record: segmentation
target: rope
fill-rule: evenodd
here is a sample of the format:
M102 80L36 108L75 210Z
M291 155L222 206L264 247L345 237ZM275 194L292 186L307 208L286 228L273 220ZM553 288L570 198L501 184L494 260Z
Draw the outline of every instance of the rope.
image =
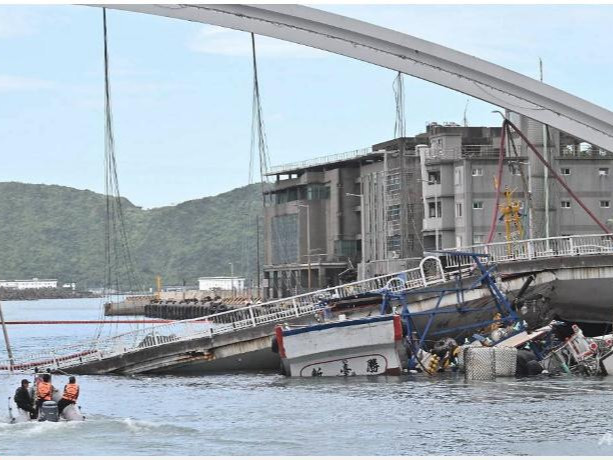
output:
M255 152L255 147L257 146L259 157L259 166L262 201L262 206L265 207L265 198L266 194L271 188L266 175L267 172L270 168L270 159L262 107L257 64L257 57L255 35L251 33L253 81L252 122L251 137L250 160L250 165L249 180L253 181L253 175ZM288 239L282 237L278 228L273 224L269 227L272 234L272 240L276 240L279 251L276 252L279 259L278 263L284 263L292 262L289 252Z

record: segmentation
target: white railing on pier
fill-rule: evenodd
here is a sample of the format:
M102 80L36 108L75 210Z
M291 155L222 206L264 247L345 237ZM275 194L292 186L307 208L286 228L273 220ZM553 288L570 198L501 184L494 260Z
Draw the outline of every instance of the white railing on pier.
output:
M437 264L432 264L413 269L298 295L291 297L248 306L202 317L156 325L130 332L64 347L59 351L55 350L25 358L13 366L12 370L30 370L36 367L43 369L51 369L64 368L121 355L132 351L155 347L174 342L212 337L269 324L275 324L316 313L334 300L372 293L376 294L386 290L390 292L404 292L447 281L456 272L443 272L440 263L436 258ZM0 370L9 370L8 363L0 363ZM462 270L461 266L455 270Z
M598 234L594 235L577 235L546 238L476 245L467 247L449 249L449 251L458 251L483 254L488 255L489 262L499 263L559 257L568 257L586 255L599 255L613 254L613 234ZM451 262L446 265L451 268L466 264L465 258L454 256L449 258Z

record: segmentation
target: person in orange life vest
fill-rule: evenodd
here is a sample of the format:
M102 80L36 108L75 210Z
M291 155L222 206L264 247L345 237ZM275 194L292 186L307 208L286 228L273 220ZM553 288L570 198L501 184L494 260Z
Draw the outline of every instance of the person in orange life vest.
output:
M58 412L61 414L66 407L71 404L75 404L78 398L79 394L79 387L74 376L69 377L69 382L64 388L64 392L62 398L58 403Z
M54 389L51 383L51 374L44 374L42 377L42 381L37 382L36 393L36 397L37 399L36 406L37 412L42 405L45 401L51 401Z

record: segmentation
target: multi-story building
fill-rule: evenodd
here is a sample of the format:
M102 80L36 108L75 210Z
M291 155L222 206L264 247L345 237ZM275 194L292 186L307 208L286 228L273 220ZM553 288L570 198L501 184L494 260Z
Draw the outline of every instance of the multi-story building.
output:
M355 268L361 257L360 171L363 166L383 162L384 153L365 149L299 163L276 167L267 174L275 179L265 193L265 246L264 285L269 288L269 295L273 297L285 296L338 284L342 273Z
M493 205L496 193L493 178L497 172L501 128L479 127L462 127L458 125L442 125L432 124L428 126L429 138L429 145L418 148L421 159L421 176L424 183L423 193L424 219L423 241L425 249L437 249L459 247L483 242L491 224ZM506 163L502 184L515 186L513 174Z
M415 267L425 250L472 246L486 241L493 224L501 134L501 127L466 127L451 123L442 124L432 123L427 126L426 133L376 144L371 148L275 168L267 174L275 179L265 194L265 251L264 282L270 296L280 297L334 285L356 276L362 279ZM499 219L494 224L493 241L600 232L598 227L559 184L519 137L513 134L506 142L500 190L510 192L510 199L521 204L518 219L521 229L512 228L509 234ZM551 163L553 167L603 223L611 219L613 155L552 129L544 130L541 125L526 118L509 114L512 120ZM507 197L501 196L500 205Z
M373 149L383 153L383 161L362 166L360 177L362 194L364 227L363 246L364 257L360 265L360 278L368 278L381 274L404 270L413 267L423 254L422 229L423 214L422 201L422 185L418 149L420 145L427 144L428 134L421 134L416 136L392 140L374 145Z
M486 242L493 220L497 193L495 181L500 153L501 128L447 126L429 125L430 145L420 149L422 173L424 181L424 245L425 249L463 247ZM601 232L598 225L587 215L520 138L514 134L505 145L504 167L500 186L501 192L509 189L513 200L521 203L520 215L521 235L514 227L511 234L507 234L499 213L495 226L492 241L505 241L509 238L537 238ZM602 223L613 217L609 209L613 200L613 189L609 174L613 169L613 155L584 143L577 139L553 129L544 130L542 125L526 118L510 116L513 121L550 163L552 167ZM505 197L501 196L499 205L505 204Z
M545 129L542 124L511 113L511 119L531 141L538 151L542 152L557 173L576 195L602 223L610 226L612 216L611 205L613 201L613 182L611 178L613 171L613 153L600 149L567 134L551 128ZM527 234L534 238L580 234L600 233L602 231L572 197L542 164L524 143L515 138L514 142L521 147L521 155L528 158L531 170L532 212L532 231Z

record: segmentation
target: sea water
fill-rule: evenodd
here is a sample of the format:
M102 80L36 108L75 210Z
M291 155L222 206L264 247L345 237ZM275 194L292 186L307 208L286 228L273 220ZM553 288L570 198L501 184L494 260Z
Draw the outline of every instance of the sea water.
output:
M272 373L240 373L183 377L175 376L76 376L81 387L80 403L86 422L4 424L8 411L0 406L0 455L436 455L447 454L500 455L522 454L541 455L613 455L613 422L610 415L613 402L613 378L544 377L525 379L499 379L494 382L465 382L462 376L349 377L345 378L291 379ZM108 334L128 330L130 326L106 326L100 332L95 325L8 326L13 347L18 357L86 339L96 333ZM52 320L99 319L102 303L97 299L2 302L6 320ZM6 403L19 385L22 375L0 374L0 393ZM52 381L62 388L68 377L54 375ZM7 358L3 349L0 359Z

